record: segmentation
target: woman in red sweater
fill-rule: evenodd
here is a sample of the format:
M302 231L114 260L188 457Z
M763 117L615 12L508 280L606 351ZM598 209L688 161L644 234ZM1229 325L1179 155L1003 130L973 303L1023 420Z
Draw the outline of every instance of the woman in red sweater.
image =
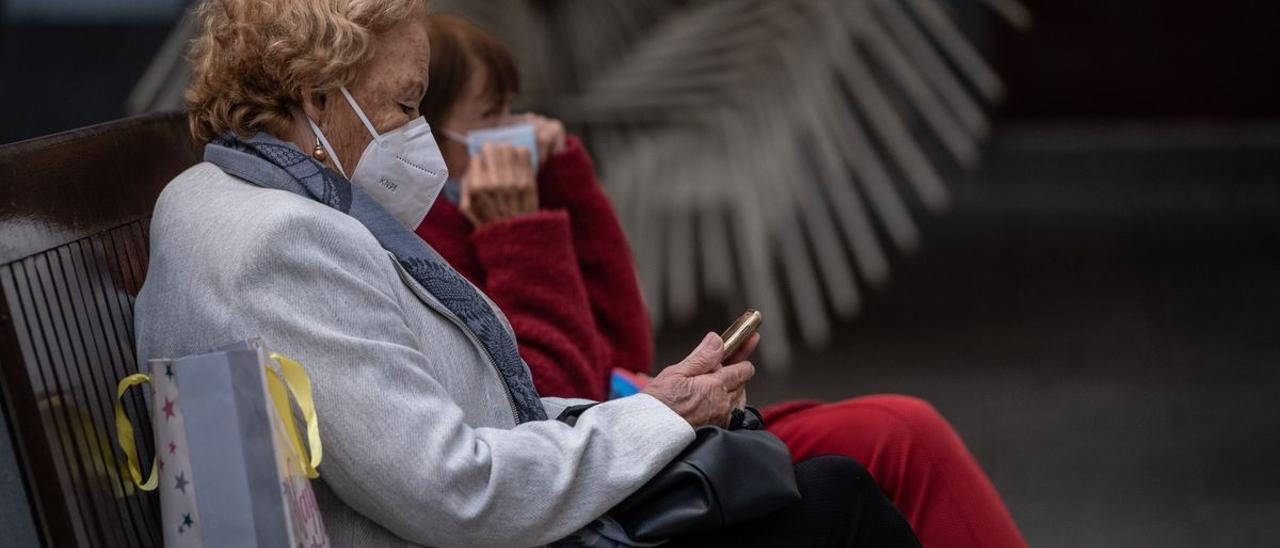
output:
M458 270L486 292L509 317L539 392L546 396L606 398L613 367L647 375L653 355L651 335L628 244L580 139L566 134L560 122L536 115L511 116L509 108L519 86L511 53L478 28L452 16L433 15L431 25L430 93L420 107L434 131L453 178L417 232ZM995 489L951 426L927 402L907 396L877 395L830 403L786 402L762 410L770 430L787 444L796 460L823 454L848 455L863 464L911 523L924 546L1026 546L1021 535ZM533 124L536 141L536 166L520 165L510 147L488 145L471 157L466 144L466 132L515 123Z

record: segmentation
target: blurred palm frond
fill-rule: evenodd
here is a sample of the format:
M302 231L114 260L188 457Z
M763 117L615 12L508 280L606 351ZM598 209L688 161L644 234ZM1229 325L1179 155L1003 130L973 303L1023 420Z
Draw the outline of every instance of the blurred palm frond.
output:
M770 368L785 368L792 353L792 330L810 347L823 346L832 335L832 318L851 319L860 310L862 288L882 286L890 276L889 246L910 253L921 242L912 203L936 211L946 208L951 198L937 164L974 168L990 130L985 108L1003 99L1003 84L956 22L954 5L943 0L575 0L469 2L437 0L437 8L464 16L503 38L517 52L528 90L527 106L552 112L586 135L634 248L648 304L656 323L689 320L701 302L747 305L766 311L764 358ZM1018 29L1030 26L1030 14L1015 0L982 0L985 5Z

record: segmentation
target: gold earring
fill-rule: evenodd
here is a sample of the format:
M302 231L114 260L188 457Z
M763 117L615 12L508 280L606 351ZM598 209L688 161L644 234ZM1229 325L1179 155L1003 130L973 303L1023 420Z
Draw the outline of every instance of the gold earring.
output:
M317 160L321 162L327 161L327 154L318 137L315 146L313 150L313 157Z

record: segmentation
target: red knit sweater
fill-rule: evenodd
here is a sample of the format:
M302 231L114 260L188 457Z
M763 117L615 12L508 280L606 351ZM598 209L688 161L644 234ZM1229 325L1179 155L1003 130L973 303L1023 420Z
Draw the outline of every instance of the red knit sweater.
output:
M439 198L416 233L434 247L451 265L493 299L510 320L517 337L520 354L529 365L537 389L543 396L582 397L603 400L607 395L611 370L614 366L637 372L649 372L653 353L651 333L628 244L616 216L595 175L593 164L580 140L570 135L563 152L549 159L538 175L540 211L475 229L454 203Z

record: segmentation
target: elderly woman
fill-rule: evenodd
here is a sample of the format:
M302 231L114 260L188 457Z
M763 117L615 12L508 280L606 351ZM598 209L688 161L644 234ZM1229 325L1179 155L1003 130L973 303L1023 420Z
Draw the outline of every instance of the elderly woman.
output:
M174 178L159 198L152 221L150 271L135 305L140 359L190 354L256 335L308 365L327 444L316 495L331 538L337 546L524 546L551 543L601 523L597 519L650 479L694 439L693 427L726 424L754 370L746 360L755 342L726 357L721 339L711 333L685 360L664 370L642 394L595 405L579 415L575 426L549 419L577 401L538 397L503 314L409 230L422 221L449 173L418 106L428 85L429 35L425 0L206 0L197 8L201 27L192 54L194 79L187 96L192 133L207 145L204 161ZM791 539L795 543L909 545L916 543L904 521L852 460L834 458L809 460L795 467L803 501L709 539L675 539L672 545L703 543L745 546ZM528 152L506 149L493 152L528 162Z
M520 86L511 52L480 29L456 16L431 15L431 90L421 106L454 177L417 232L462 274L477 284L509 314L522 352L539 392L555 396L601 398L607 393L611 367L648 374L654 350L629 248L618 221L597 179L582 141L566 133L560 123L535 114L511 115L511 105ZM828 404L792 401L764 409L769 430L780 437L798 459L821 454L845 455L865 464L893 502L902 510L925 546L1020 547L1026 544L997 492L952 427L927 402L903 395L874 395ZM537 173L484 151L469 157L466 134L512 123L533 125L538 153Z

